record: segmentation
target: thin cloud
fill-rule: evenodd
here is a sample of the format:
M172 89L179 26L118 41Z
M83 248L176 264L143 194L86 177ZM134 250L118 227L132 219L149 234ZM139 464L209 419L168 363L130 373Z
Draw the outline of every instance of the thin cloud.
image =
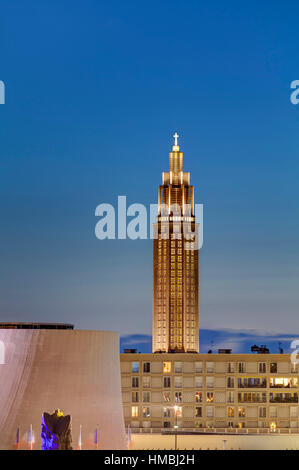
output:
M251 353L251 346L256 345L260 346L265 345L269 348L271 353L279 353L280 346L286 354L292 352L290 345L294 339L299 339L299 334L283 333L281 334L276 332L258 331L254 329L242 330L225 328L223 329L201 329L199 337L200 341L200 353L207 353L211 348L214 353L221 349L232 349L232 353ZM121 352L125 348L129 347L136 348L138 352L147 353L151 353L151 347L152 339L151 335L128 335L121 337L120 344Z

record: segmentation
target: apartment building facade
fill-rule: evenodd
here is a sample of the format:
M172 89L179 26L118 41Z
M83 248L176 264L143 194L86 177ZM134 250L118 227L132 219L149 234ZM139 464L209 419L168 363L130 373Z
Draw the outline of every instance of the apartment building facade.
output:
M135 430L144 430L149 429L156 431L177 428L183 430L217 429L221 430L240 429L259 430L263 429L276 432L282 429L292 428L294 431L299 428L298 397L298 365L291 362L290 355L284 354L170 354L121 354L121 372L122 394L125 425Z

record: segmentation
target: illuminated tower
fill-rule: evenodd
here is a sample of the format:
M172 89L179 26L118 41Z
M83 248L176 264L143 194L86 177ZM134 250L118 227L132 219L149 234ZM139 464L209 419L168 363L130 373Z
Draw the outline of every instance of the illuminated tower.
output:
M190 185L190 173L183 172L183 155L178 145L178 134L174 133L175 142L169 156L169 172L162 172L163 184L159 187L158 208L158 214L154 229L153 272L153 352L199 352L199 323L198 300L198 225L195 220L194 205L194 187Z

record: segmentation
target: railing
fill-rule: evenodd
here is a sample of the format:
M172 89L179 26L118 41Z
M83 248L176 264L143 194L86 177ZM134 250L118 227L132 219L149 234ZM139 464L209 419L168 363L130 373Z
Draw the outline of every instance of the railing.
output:
M267 434L271 435L284 434L299 434L299 428L278 428L274 431L269 428L179 428L176 433L172 428L136 428L132 427L130 431L134 434L166 434L168 435L177 433L178 435L183 434L203 434L228 435Z
M291 384L285 385L278 384L272 385L270 383L269 388L276 388L283 389L288 388L286 389L293 388L295 389L298 388L298 385Z
M267 385L265 384L247 384L249 383L245 384L243 382L242 384L238 384L238 387L236 388L243 388L241 389L246 388L267 388ZM233 388L231 387L226 387L229 388Z
M269 399L269 403L298 403L298 397L293 397L291 398L277 399L275 398Z
M267 403L267 400L265 399L254 399L256 400L252 399L253 400L238 399L237 403L247 404L254 403L258 403L256 404L263 403Z

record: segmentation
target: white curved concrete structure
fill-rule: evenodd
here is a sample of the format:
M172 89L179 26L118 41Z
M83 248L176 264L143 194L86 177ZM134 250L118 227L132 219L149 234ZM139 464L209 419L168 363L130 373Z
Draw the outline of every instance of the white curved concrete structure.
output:
M19 448L28 448L28 431L32 425L35 438L34 449L40 449L40 429L42 412L46 411L51 413L58 408L72 416L73 449L77 448L80 426L82 424L82 449L95 449L94 437L97 425L99 430L99 449L125 449L125 435L121 395L119 349L119 334L110 332L79 330L19 329L0 329L0 344L2 344L2 355L4 364L0 364L0 449L12 449L16 441L17 428L20 428L20 441Z

